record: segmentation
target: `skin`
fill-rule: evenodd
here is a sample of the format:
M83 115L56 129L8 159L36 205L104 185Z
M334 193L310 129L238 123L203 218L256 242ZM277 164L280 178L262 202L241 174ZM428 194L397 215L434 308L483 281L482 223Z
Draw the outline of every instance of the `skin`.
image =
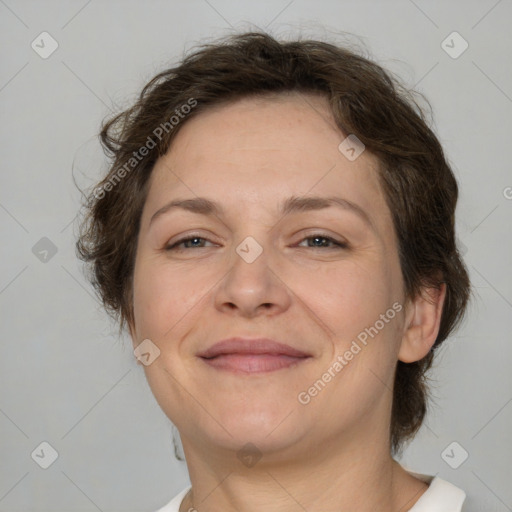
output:
M153 171L141 221L134 275L134 325L130 326L134 348L147 337L160 349L160 356L143 370L160 407L180 431L192 486L180 510L217 511L333 511L347 510L393 512L409 510L428 487L407 473L391 458L388 436L391 412L393 377L397 361L412 362L426 356L437 336L445 290L427 290L413 301L405 300L394 227L378 178L376 158L366 150L352 163L337 148L345 137L336 126L325 99L320 96L292 94L246 99L210 109L185 122L167 154L160 158ZM237 374L212 368L196 355L225 337L270 337L312 354L306 361L289 368L261 374ZM403 307L306 406L298 401L298 394L310 388L367 326L372 326L396 301ZM351 211L337 207L279 215L279 205L290 196L340 196L355 203L367 212L372 227ZM152 215L172 199L206 197L222 204L224 216L204 215L176 208L151 220ZM264 251L254 262L248 263L234 250L248 235L254 238ZM249 442L256 446L262 458L250 468L236 456ZM187 235L205 239L180 246L181 250L165 251L169 245ZM323 239L314 241L315 236L328 236L350 245L340 248Z

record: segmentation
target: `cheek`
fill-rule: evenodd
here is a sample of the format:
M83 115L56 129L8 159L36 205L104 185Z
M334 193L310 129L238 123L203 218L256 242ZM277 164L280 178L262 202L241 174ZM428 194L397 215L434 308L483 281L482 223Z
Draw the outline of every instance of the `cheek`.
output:
M199 270L181 269L174 264L172 268L164 262L147 258L136 265L134 272L134 314L138 332L141 336L158 339L164 335L195 307L197 307L214 283L213 277L207 275Z
M393 277L383 269L384 265L376 260L369 258L365 261L348 261L336 265L322 266L306 271L302 269L295 271L296 276L289 275L293 291L308 307L314 314L318 321L322 320L330 330L330 335L341 341L354 337L366 327L372 325L379 319L379 315L385 313L399 297L396 297L393 285Z
M381 260L371 258L357 263L349 262L327 271L318 271L308 275L303 274L296 286L297 293L316 314L313 318L321 318L322 324L328 326L327 334L330 340L329 360L325 364L325 368L330 368L339 356L343 356L342 363L343 367L333 387L333 400L337 400L338 393L345 393L348 388L370 399L373 395L378 396L383 382L389 382L396 362L400 338L401 313L394 308L400 309L400 296L395 282L400 282L397 276L390 272L387 264Z

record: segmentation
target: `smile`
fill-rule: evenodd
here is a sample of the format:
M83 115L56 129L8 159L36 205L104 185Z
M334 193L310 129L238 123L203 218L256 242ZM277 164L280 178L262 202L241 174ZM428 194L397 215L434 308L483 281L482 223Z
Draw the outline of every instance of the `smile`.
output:
M210 358L202 358L205 363L217 369L227 371L249 373L258 373L269 372L291 367L309 358L308 356L304 357L295 357L286 355L272 354L258 354L237 353L233 354L225 354Z

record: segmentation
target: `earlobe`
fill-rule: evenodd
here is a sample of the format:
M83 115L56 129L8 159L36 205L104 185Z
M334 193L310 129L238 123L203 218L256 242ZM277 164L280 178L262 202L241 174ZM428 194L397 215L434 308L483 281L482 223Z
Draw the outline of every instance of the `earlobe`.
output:
M406 313L406 322L398 357L401 362L408 363L418 361L427 355L436 340L439 331L444 303L446 295L446 283L442 282L439 288L423 288L422 293L415 298L409 305L409 309Z

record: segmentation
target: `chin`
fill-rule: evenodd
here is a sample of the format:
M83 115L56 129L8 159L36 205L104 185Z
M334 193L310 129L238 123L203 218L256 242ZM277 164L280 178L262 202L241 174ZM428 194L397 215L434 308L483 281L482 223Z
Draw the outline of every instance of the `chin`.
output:
M297 444L301 437L300 432L293 428L280 428L272 433L272 429L267 430L257 426L244 424L238 426L237 430L231 429L232 438L225 432L220 436L218 431L209 435L205 431L209 443L220 448L234 452L239 457L245 455L246 451L268 456L283 451Z
M169 414L167 415L180 431L195 439L194 443L210 445L236 452L249 443L255 445L259 450L267 452L275 451L294 443L301 437L307 422L299 421L298 413L293 410L293 406L283 407L246 403L241 407L237 407L231 402L225 401L226 405L210 403L206 412L203 408L186 411L178 407L182 412L175 414L176 408L167 407Z
M301 436L301 432L305 427L305 423L301 421L299 429L297 423L299 417L293 406L283 407L271 407L267 404L263 405L252 404L239 409L232 407L224 411L218 411L214 415L226 430L220 428L215 421L209 422L212 441L236 451L248 443L252 443L262 451L274 451L296 442Z

